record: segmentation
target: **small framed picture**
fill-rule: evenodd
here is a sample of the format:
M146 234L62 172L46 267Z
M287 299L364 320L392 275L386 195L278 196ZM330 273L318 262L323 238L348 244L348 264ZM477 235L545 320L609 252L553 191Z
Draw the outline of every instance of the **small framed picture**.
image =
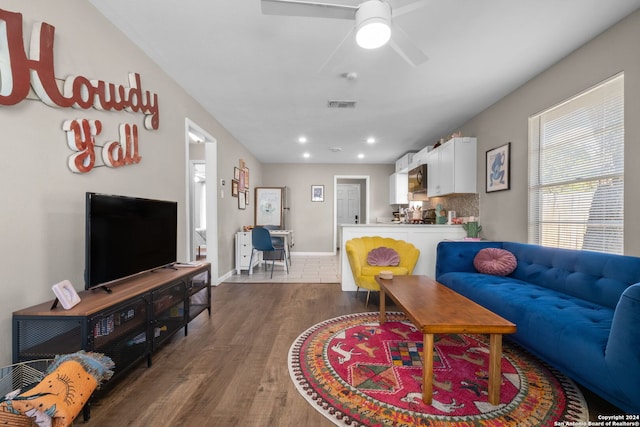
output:
M246 188L245 185L245 173L244 169L240 169L239 174L238 187L238 191L240 192L244 192Z
M488 193L497 191L508 190L510 189L510 148L511 142L492 149L486 152L486 192Z
M245 190L245 205L249 205L249 194L250 194L249 190Z
M324 202L324 185L312 185L311 188L311 201L314 202Z
M241 209L246 209L246 197L245 199L246 192L244 191L238 193L238 208Z
M233 197L238 197L238 191L239 193L238 186L238 181L234 179L233 181L232 179L232 186L231 193Z
M240 178L240 168L236 167L234 167L234 178L237 182Z
M245 190L248 190L250 186L249 179L249 169L250 168L246 167L242 170L244 170L244 182Z

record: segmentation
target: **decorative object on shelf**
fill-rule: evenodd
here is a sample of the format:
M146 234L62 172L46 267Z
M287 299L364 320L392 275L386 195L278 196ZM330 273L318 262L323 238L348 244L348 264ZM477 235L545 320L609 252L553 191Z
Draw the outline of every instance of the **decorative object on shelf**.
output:
M442 204L437 204L436 207L436 224L446 224L447 220L447 214L446 210L442 207Z
M231 193L233 197L238 197L238 181L234 179L233 181L232 179L232 189Z
M505 190L510 190L510 148L511 142L487 151L486 154L486 193Z
M482 229L482 226L479 225L475 217L471 216L470 218L469 216L469 220L467 223L463 223L463 227L464 229L467 233L467 237L470 238L477 238L479 237L479 233Z
M238 196L238 208L243 210L246 209L246 200L245 195L246 197L246 192L244 191L239 191Z
M64 280L60 282L53 285L52 288L53 291L56 296L52 310L57 304L57 302L60 302L64 309L67 310L75 306L80 302L80 298L78 294L73 286L69 280Z
M324 202L324 185L312 185L311 188L311 201L314 202Z

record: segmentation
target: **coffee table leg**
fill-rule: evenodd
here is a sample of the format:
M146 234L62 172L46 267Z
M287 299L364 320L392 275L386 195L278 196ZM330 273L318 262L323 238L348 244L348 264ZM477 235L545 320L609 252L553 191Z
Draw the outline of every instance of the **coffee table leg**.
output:
M498 405L500 401L501 373L502 342L502 334L490 334L489 365L489 383L488 385L489 401L492 405Z
M432 402L433 373L433 358L434 334L424 334L423 345L423 402L429 406Z
M386 318L385 303L386 301L384 288L380 287L380 324L384 324L386 322Z

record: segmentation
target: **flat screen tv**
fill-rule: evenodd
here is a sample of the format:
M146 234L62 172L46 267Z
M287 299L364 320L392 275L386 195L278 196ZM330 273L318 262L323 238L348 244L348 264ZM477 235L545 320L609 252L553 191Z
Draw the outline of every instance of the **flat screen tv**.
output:
M156 200L86 192L85 289L104 287L108 290L108 284L123 278L158 268L168 266L177 261L177 202Z

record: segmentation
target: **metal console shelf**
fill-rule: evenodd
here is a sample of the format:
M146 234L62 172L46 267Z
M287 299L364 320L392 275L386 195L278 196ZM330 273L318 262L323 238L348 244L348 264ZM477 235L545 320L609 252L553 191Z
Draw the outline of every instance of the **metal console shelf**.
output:
M75 352L80 350L101 352L112 358L115 364L114 379L146 356L149 367L152 362L152 354L170 337L183 327L186 336L189 322L206 309L211 316L211 278L210 265L205 263L197 267L173 269L167 268L145 273L122 282L112 287L112 293L107 293L99 289L80 292L81 303L66 311L61 306L51 309L52 301L17 311L13 313L13 363L37 359L52 358L56 355Z

